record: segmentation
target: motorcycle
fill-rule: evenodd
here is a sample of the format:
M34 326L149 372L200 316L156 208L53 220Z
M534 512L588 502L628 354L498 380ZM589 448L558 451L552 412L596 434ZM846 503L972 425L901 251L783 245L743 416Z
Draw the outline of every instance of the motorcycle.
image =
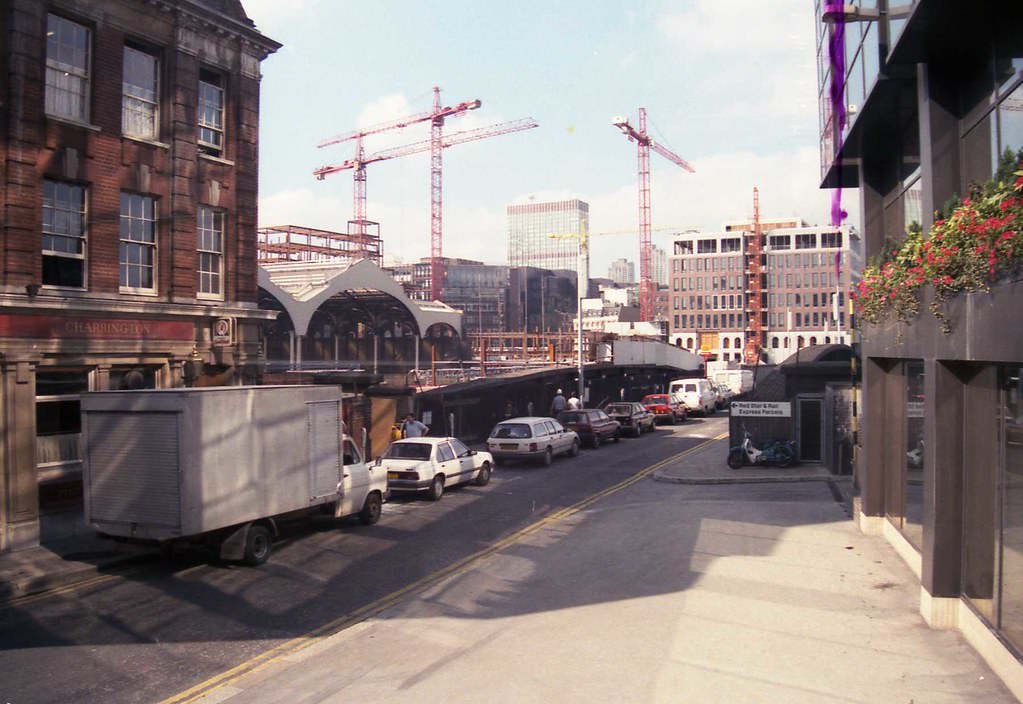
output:
M761 449L754 447L750 432L744 432L744 439L742 443L729 449L727 461L730 468L738 469L747 464L752 465L776 465L780 467L789 467L795 464L797 460L797 455L794 443L784 440L771 441Z

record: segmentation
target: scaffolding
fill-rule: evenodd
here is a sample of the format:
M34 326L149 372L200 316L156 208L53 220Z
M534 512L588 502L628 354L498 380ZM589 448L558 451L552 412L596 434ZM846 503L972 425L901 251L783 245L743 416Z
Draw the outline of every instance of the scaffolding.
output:
M257 257L260 264L279 262L298 262L353 261L364 258L369 259L380 267L383 257L383 245L379 233L379 223L363 220L361 234L355 226L355 221L349 221L349 232L342 233L292 225L282 225L259 228L257 232Z

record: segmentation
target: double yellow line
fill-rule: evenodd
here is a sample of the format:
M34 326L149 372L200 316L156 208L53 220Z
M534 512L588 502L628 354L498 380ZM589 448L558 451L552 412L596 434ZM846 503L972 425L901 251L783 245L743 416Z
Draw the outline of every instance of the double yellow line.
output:
M322 638L333 635L396 605L413 593L420 592L446 579L464 572L474 564L557 522L562 521L587 508L602 499L629 487L646 478L662 467L703 449L707 445L728 435L722 434L646 468L629 478L573 505L552 513L473 554L459 560L375 601L316 628L303 635L285 642L161 702L161 704L184 704L197 701L222 687L228 686L242 677L259 671L283 657L292 655L312 645Z

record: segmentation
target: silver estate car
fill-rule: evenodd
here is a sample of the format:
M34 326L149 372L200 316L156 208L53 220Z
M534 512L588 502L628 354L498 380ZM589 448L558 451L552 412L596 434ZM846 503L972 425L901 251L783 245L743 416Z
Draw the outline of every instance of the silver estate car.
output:
M487 440L487 450L493 457L496 464L501 464L504 460L523 459L539 461L546 466L551 464L553 456L563 454L575 457L579 449L579 439L577 433L566 429L555 419L543 417L518 417L502 421L493 428Z

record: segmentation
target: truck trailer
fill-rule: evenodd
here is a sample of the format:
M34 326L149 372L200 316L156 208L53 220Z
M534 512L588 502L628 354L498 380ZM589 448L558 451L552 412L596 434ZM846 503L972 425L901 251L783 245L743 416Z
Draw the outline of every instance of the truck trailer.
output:
M170 548L179 543L201 543L217 547L221 558L255 565L267 561L281 519L328 511L338 518L357 514L364 524L377 522L387 491L386 472L366 463L358 445L346 434L342 416L342 392L337 386L241 386L93 392L81 396L85 522L102 536Z

